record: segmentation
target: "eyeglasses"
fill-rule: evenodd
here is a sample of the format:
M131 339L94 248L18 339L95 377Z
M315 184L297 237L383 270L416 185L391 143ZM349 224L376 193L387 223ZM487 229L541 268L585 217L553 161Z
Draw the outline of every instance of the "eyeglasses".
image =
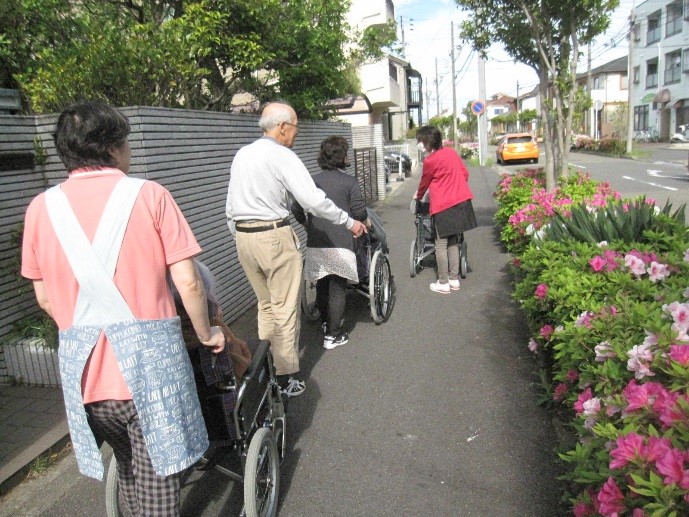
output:
M299 131L298 130L298 124L293 124L289 122L283 122L283 124L285 124L295 127L295 130Z

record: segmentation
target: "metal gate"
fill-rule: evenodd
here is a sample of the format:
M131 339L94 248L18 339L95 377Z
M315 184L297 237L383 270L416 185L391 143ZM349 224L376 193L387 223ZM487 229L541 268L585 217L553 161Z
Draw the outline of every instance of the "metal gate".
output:
M378 198L377 165L377 155L376 148L375 147L365 148L354 149L354 155L355 175L360 185L366 204Z

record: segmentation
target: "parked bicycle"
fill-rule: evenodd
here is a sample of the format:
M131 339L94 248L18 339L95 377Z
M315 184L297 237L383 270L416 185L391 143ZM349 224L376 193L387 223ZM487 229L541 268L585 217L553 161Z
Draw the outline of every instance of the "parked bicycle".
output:
M653 142L654 143L659 141L660 136L658 132L655 128L650 128L650 129L638 131L634 136L634 140L641 143L649 143Z

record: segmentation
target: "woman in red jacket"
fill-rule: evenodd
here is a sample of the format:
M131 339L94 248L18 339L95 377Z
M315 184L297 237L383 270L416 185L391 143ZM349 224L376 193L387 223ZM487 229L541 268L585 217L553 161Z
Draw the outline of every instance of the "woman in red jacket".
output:
M475 215L472 204L473 195L468 185L468 171L454 148L442 148L442 135L435 126L426 125L418 129L416 139L429 154L424 160L422 176L414 199L421 199L428 190L430 197L430 213L433 218L436 233L435 252L438 271L438 280L430 285L431 290L444 294L449 294L451 290L460 290L459 271L459 244L464 232L477 227Z

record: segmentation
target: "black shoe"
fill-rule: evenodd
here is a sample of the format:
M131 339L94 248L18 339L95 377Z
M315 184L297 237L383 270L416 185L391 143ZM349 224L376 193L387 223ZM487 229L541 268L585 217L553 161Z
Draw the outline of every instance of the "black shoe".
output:
M324 348L331 350L335 348L348 342L348 336L347 332L341 331L337 336L327 335L324 338Z

